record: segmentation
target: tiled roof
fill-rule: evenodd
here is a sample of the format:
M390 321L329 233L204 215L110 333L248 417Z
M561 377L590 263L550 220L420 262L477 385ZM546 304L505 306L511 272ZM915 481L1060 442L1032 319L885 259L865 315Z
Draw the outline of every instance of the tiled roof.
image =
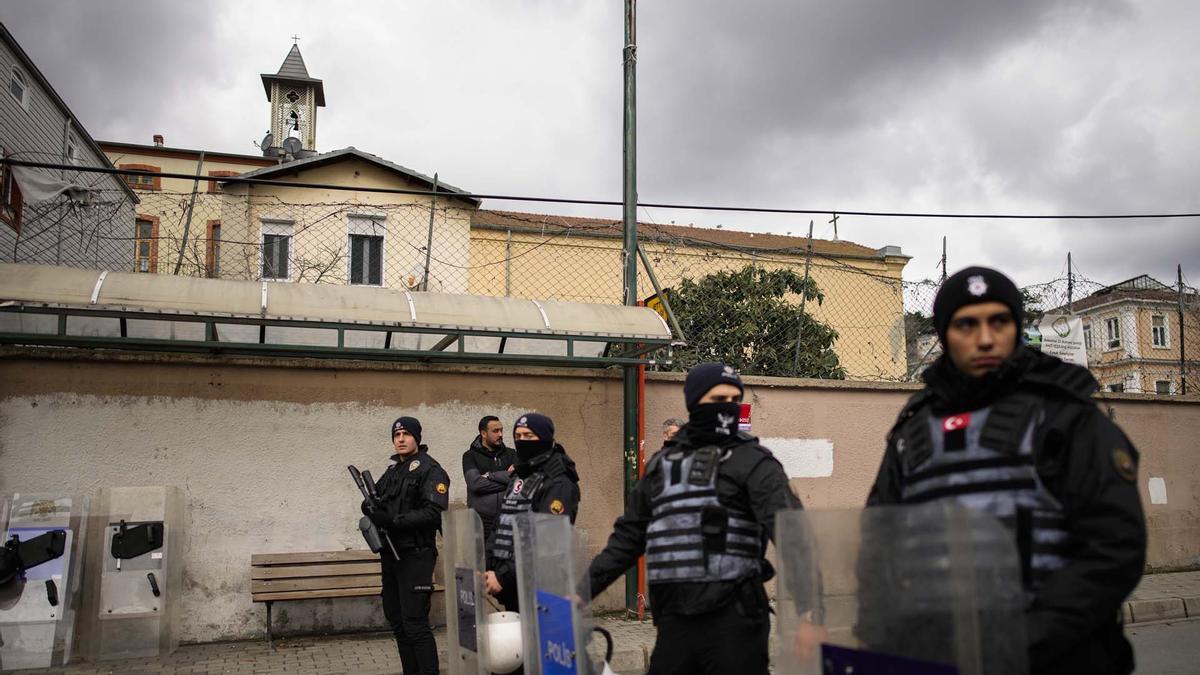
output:
M638 222L638 238L644 241L682 239L694 244L751 249L761 252L802 253L808 244L805 237L681 225ZM480 209L472 214L472 226L525 230L540 230L544 228L571 229L596 236L621 236L622 226L620 220ZM813 252L820 255L865 258L882 258L881 250L848 241L813 239ZM907 257L897 252L892 253L901 257Z

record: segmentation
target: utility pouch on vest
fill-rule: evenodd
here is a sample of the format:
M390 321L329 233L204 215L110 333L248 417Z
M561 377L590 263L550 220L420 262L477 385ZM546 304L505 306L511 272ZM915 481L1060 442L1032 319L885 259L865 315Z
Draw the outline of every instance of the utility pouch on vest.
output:
M900 437L897 441L897 450L899 451L905 475L911 475L921 465L931 457L933 451L928 424L923 414L912 418L905 424Z
M707 486L712 484L713 477L719 464L720 449L716 446L707 446L696 450L693 454L691 466L688 477L689 484L697 486Z
M1040 397L1025 392L1005 397L993 405L983 429L980 434L980 445L998 452L1014 455L1018 452L1028 426L1041 404Z
M718 505L708 505L703 508L701 515L701 529L705 553L721 553L725 551L729 517L726 509Z

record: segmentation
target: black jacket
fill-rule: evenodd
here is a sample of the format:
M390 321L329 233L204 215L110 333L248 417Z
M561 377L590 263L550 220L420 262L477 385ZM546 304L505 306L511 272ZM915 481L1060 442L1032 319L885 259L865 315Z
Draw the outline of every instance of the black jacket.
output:
M417 453L403 460L398 454L391 457L394 462L377 482L379 499L389 516L390 523L386 529L396 549L428 548L435 545L435 533L441 529L441 514L448 508L449 476L436 460L428 454L427 446L421 445ZM386 547L381 554L385 560L391 559Z
M503 446L494 452L483 446L481 439L477 436L462 457L462 471L468 491L467 504L478 513L484 521L494 521L498 517L501 503L513 476L508 472L508 468L517 462L516 450Z
M897 426L926 406L939 416L977 410L1015 392L1035 392L1044 398L1044 421L1035 429L1034 452L1038 474L1047 488L1062 504L1071 543L1070 562L1043 581L1025 615L1032 673L1064 673L1125 674L1133 671L1132 651L1116 618L1123 602L1140 580L1145 562L1146 528L1136 481L1137 451L1127 437L1089 398L1098 385L1087 370L1022 346L1003 367L983 380L966 380L943 355L923 376L928 386L907 403ZM899 504L901 469L893 437L890 433L883 460L867 505Z
M555 450L547 460L536 468L536 472L545 473L545 479L532 505L532 511L536 513L549 513L568 516L571 523L575 522L581 497L578 474L575 463L565 452L561 445L555 444ZM489 559L488 569L494 571L503 588L515 588L516 576L515 560Z
M781 463L752 436L740 433L720 445L733 453L720 465L716 482L718 497L722 504L753 515L770 539L774 541L775 513L779 510L801 508L800 500L791 490ZM618 518L605 548L592 562L589 570L591 598L595 597L632 566L645 551L647 529L651 522L654 476L648 473L637 485L624 515ZM740 589L737 582L689 582L650 584L651 604L655 618L670 614L696 615L710 612L728 603ZM693 434L686 424L659 452L674 448L695 449L704 445L692 439ZM754 595L765 601L761 584L765 578L753 584Z

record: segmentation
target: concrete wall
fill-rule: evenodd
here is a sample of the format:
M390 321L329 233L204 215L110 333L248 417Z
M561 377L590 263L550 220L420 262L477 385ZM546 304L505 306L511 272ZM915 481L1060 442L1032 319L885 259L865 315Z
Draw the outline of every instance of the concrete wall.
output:
M555 418L561 441L580 466L583 498L578 526L586 532L592 554L601 549L622 506L621 385L617 373L415 366L321 361L291 361L7 349L0 352L0 493L55 490L91 494L99 486L170 484L184 487L190 511L182 634L184 642L260 636L264 611L249 602L249 557L252 553L363 548L355 524L359 499L344 467L351 462L380 474L391 452L386 431L394 416L413 413L424 422L425 440L451 476L451 503L464 501L460 459L482 414L500 415L510 435L512 419L525 410L540 410ZM747 400L752 403L754 432L768 441L794 478L791 484L809 508L860 507L877 469L885 434L911 387L748 378ZM1200 567L1200 462L1193 439L1200 435L1200 402L1127 395L1102 399L1142 451L1141 487L1151 529L1149 565L1156 569ZM347 630L380 625L380 608L376 599L287 603L276 608L280 631ZM646 388L647 455L659 446L659 425L666 416L684 416L678 375L652 374ZM597 601L600 608L614 608L623 601L620 582ZM1149 479L1162 478L1156 486L1152 504Z

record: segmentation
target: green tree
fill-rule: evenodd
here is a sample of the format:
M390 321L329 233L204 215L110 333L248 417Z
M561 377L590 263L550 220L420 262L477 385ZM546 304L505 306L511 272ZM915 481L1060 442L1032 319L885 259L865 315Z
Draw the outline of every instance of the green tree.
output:
M739 271L713 273L696 280L686 278L671 292L670 301L689 342L688 346L675 351L673 369L685 370L698 363L709 361L723 361L745 374L843 379L846 373L832 347L839 335L833 328L800 310L799 296L804 293L808 302L822 303L825 297L814 281L787 269L769 270L748 265ZM796 348L798 333L801 346L797 369Z

